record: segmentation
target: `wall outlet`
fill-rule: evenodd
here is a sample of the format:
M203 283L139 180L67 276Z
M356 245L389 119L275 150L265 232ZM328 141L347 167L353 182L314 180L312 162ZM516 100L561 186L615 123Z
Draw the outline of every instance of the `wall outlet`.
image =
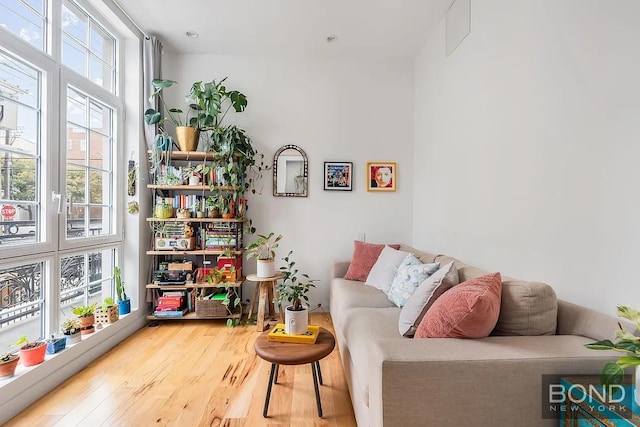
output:
M357 240L364 242L366 241L366 236L364 232L359 232L357 235Z

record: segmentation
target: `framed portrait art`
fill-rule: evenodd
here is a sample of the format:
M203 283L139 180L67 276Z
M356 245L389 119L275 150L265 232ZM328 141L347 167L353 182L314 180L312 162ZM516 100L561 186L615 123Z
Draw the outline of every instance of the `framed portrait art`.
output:
M324 162L324 190L348 191L352 191L353 166L353 162Z
M397 181L397 167L395 162L367 162L367 190L372 191L391 192L396 191Z

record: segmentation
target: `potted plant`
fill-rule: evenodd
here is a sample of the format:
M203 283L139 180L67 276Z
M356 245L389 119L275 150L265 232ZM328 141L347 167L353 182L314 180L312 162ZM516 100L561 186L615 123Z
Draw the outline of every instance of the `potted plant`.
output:
M54 335L51 335L51 338L47 339L46 342L46 354L54 354L61 351L65 348L66 344L66 339L64 338L57 338L56 339Z
M112 297L106 297L103 302L102 307L98 306L95 311L95 322L102 324L109 323L113 323L119 320L118 307Z
M66 318L61 325L61 331L64 336L66 341L66 345L76 344L81 341L81 332L82 324L79 318Z
M95 332L94 324L95 318L94 314L98 304L99 303L95 302L90 305L85 305L77 307L72 307L72 313L78 316L82 324L81 331L81 335L86 335Z
M231 194L224 195L221 200L222 200L221 209L222 214L222 218L227 219L234 218L235 214L235 208L234 193L229 193Z
M0 355L0 379L4 379L12 377L15 373L16 368L19 361L19 353L7 352Z
M213 218L217 218L221 217L221 210L223 205L222 201L224 197L220 191L217 191L212 194L208 196L205 203L208 213L208 217Z
M603 366L601 374L601 381L606 386L621 385L624 377L624 369L628 368L635 367L635 387L634 398L636 405L640 406L640 338L629 332L624 330L619 323L620 328L615 335L619 342L614 343L610 340L604 340L585 345L586 348L597 350L614 350L625 354L625 356L619 358L614 362L607 363ZM619 305L617 308L617 315L631 321L639 331L640 329L640 311L629 305Z
M39 364L44 361L47 343L44 341L37 341L29 342L26 335L23 335L14 345L19 347L20 358L23 366L31 366Z
M258 235L256 241L246 247L247 253L247 258L257 258L257 276L261 278L275 277L275 250L279 245L279 241L284 237L281 235L275 236L274 232L272 232L267 235Z
M154 216L157 218L169 218L173 217L174 209L173 205L169 203L167 203L161 202L163 203L158 203L155 205L154 212Z
M170 120L175 126L178 145L181 151L195 151L199 140L200 129L189 124L191 120L188 117L188 109L185 121L180 121L180 115L184 113L181 109L175 108L168 108L162 95L162 90L172 86L178 82L166 79L154 79L152 83L154 90L150 98L158 98L167 116L163 118L161 113L152 108L146 110L144 114L145 123L149 125L157 124L163 130L163 123ZM164 130L160 131L164 134Z
M190 186L195 186L200 185L202 174L204 170L205 166L199 164L192 167L190 163L187 167L183 168L183 174L185 178Z
M286 265L280 268L283 278L277 285L278 294L277 299L281 306L285 302L292 303L285 308L285 332L288 334L302 334L307 332L308 322L308 307L304 303L308 302L308 298L307 294L311 287L315 287L316 280L310 279L307 274L301 274L302 280L298 280L299 270L295 268L295 262L292 258L293 251L290 251L286 257L282 258Z
M125 287L121 277L121 272L119 267L115 266L114 269L114 278L118 303L118 310L120 315L129 314L131 309L130 300L126 293Z

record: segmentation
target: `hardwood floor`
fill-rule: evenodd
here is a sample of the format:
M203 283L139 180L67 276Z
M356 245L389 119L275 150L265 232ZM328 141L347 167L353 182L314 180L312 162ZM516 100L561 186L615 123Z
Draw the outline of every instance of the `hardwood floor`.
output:
M166 321L155 327L146 327L140 330L7 423L6 427L25 426L63 426L92 425L145 427L154 425L187 427L192 426L356 426L355 420L337 346L331 354L320 362L324 383L320 388L323 411L323 419L317 416L311 369L310 365L280 366L278 381L272 391L268 419L262 417L270 364L255 355L253 344L258 334L254 324L229 329L222 321ZM311 313L309 321L333 332L329 313Z

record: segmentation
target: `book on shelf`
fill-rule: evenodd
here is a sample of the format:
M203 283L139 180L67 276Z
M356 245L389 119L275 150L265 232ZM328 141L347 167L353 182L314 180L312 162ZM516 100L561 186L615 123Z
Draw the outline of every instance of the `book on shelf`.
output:
M315 325L308 325L308 329L306 333L302 334L287 334L285 331L285 325L279 322L268 334L267 339L270 341L286 342L299 343L313 344L316 342L319 332L319 326Z
M155 310L153 314L156 317L181 317L185 315L189 312L189 310L185 308L186 309L174 310L163 310L159 311L158 309Z

